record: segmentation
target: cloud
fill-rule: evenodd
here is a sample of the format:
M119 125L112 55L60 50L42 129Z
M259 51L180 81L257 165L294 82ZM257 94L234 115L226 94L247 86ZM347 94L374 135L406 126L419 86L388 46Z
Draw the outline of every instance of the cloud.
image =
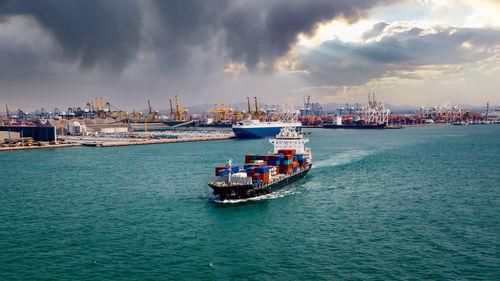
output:
M378 41L359 43L348 43L337 40L326 41L316 49L301 52L297 59L300 69L309 71L308 78L313 83L320 86L360 85L372 79L385 76L404 74L408 78L410 72L416 80L421 74L415 75L415 70L430 71L428 66L451 65L456 65L477 62L493 56L499 51L497 47L500 43L500 30L481 28L448 28L441 28L436 32L428 33L422 29L416 28L386 36Z
M363 33L362 38L364 41L371 39L380 35L389 24L384 22L380 22L374 25L373 25L372 29Z
M28 1L2 0L0 4L0 17L19 15L32 17L55 38L62 48L64 59L78 63L83 69L98 66L118 71L122 70L134 59L141 50L153 51L170 68L183 67L195 52L203 52L208 48L222 49L221 54L225 54L226 63L236 62L245 63L247 68L254 69L261 63L272 64L275 59L285 55L296 41L298 34L313 32L318 23L339 17L354 21L378 4L392 2L388 0L379 0L333 1L329 0L299 1L278 0L274 1L229 1L225 0L205 1L188 0L184 1L170 1L156 0L144 1L122 0L105 0L67 1L48 0Z
M13 1L5 0L0 2L0 16L22 15L34 18L40 25L51 34L61 47L63 58L72 62L77 61L84 68L90 68L98 65L116 70L122 69L135 55L139 46L139 35L141 20L141 15L137 1L129 0L114 0L100 1L96 0L76 1L61 1L53 0L31 1Z

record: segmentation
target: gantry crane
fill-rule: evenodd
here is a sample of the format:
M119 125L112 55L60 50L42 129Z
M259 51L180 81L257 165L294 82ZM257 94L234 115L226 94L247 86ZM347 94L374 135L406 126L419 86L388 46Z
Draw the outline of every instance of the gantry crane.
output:
M147 121L156 121L158 119L159 113L158 111L154 111L152 107L149 99L147 100L148 102L149 115L148 119L150 119Z
M267 113L259 109L258 104L258 102L257 97L254 97L255 101L255 113L254 111L255 118L259 119L263 119L261 118L265 117L266 114Z
M227 108L226 109L225 104L220 104L222 105L215 104L213 108L209 110L208 110L204 112L211 113L212 115L213 120L214 118L214 122L221 122L225 123L232 122L233 109L231 108Z
M179 100L178 95L175 95L176 103L176 110L174 113L174 117L175 121L188 121L188 115L189 111L181 108L181 106Z
M247 97L248 106L248 110L247 114L248 112L248 117L253 117L254 113L252 110L251 105L250 99L251 98Z
M235 111L233 113L233 121L231 122L235 123L240 121L244 119L245 113L245 112L238 109L238 107L236 107Z
M169 99L170 105L170 116L173 120L175 118L174 115L174 111L172 101L173 100Z

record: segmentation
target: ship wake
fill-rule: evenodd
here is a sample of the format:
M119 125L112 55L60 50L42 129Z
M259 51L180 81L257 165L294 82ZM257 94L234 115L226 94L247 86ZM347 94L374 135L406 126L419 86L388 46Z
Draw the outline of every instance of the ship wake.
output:
M331 156L327 159L314 162L313 164L313 168L320 168L337 166L344 165L359 161L368 156L376 153L376 151L356 150L350 150L345 152L339 153Z

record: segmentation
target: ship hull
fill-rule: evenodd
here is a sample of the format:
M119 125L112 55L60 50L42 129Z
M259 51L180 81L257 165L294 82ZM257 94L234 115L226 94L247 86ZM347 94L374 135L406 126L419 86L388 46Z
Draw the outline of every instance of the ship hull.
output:
M268 138L276 136L280 131L283 126L279 126L259 127L239 127L233 126L233 131L236 137L237 138L241 139L260 138ZM302 127L296 127L296 130L300 131Z
M276 182L258 185L241 185L237 186L221 187L214 185L208 184L212 187L214 195L216 195L218 201L246 199L257 197L273 193L284 188L289 185L305 177L313 165L309 163L307 167L295 173Z
M358 124L345 124L341 125L333 124L326 124L322 127L324 128L333 129L387 129L387 125L385 124Z
M202 127L217 127L228 128L233 126L233 124L229 123L212 123L210 124L200 124L197 126Z
M167 120L167 121L160 122L171 127L175 126L182 127L191 127L195 126L195 124L194 122L184 121Z

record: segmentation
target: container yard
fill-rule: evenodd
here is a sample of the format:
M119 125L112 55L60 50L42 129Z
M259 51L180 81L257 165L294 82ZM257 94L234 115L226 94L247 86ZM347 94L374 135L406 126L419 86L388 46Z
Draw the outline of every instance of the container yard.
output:
M414 109L413 112L403 113L394 113L382 103L377 101L374 93L368 93L368 101L365 105L355 104L346 104L338 108L335 113L324 113L323 108L317 104L313 104L309 102L309 96L304 99L304 106L301 110L301 114L299 119L304 127L333 128L354 128L361 129L373 127L386 129L416 126L449 125L495 124L500 122L499 114L500 108L490 111L488 102L483 113L472 112L464 106L448 104L432 106L426 106Z

